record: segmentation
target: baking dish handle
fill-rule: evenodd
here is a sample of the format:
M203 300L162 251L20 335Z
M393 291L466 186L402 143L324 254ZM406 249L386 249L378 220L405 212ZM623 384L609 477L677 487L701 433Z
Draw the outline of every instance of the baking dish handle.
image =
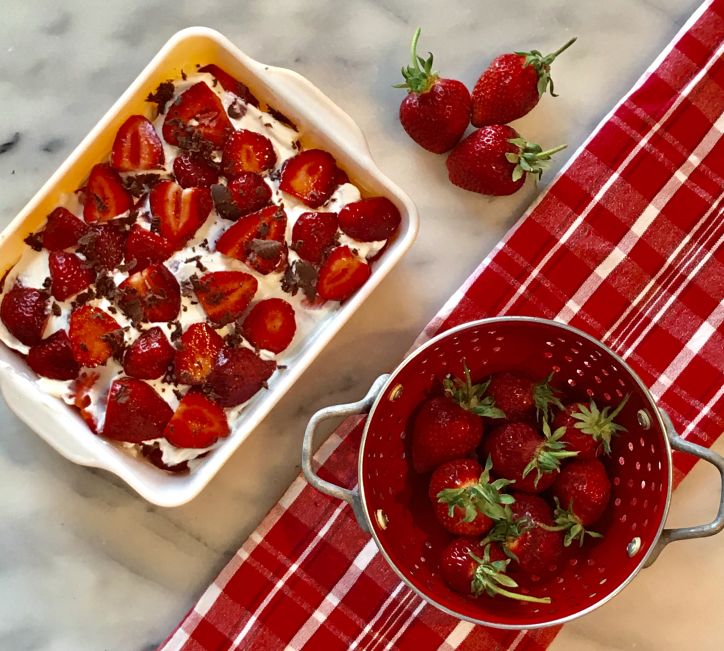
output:
M309 421L305 431L302 450L302 469L309 484L317 490L338 499L344 500L351 506L360 527L364 532L369 532L369 525L365 517L358 488L347 489L320 478L315 472L312 465L314 435L318 427L322 422L331 418L347 417L368 412L390 375L386 374L379 377L372 385L366 396L357 402L326 407L316 412Z
M660 409L662 418L670 444L673 449L693 455L710 463L718 469L721 479L721 487L718 513L713 521L707 524L690 527L664 529L645 565L647 567L653 563L668 544L675 541L712 536L724 530L724 457L709 449L685 440L677 433L671 420L667 413Z

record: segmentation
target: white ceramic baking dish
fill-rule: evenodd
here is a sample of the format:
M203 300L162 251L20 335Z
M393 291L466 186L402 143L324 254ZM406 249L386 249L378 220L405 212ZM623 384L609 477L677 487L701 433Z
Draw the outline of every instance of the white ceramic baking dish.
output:
M373 161L365 137L352 119L306 79L290 70L268 66L251 59L217 31L201 27L193 27L181 31L172 37L107 113L28 204L0 235L0 277L21 255L26 235L40 227L62 193L72 192L83 183L92 165L108 156L117 129L131 113L150 115L151 106L143 100L164 80L180 77L181 70L194 71L196 64L217 64L249 86L254 94L289 117L298 125L303 144L319 146L330 151L356 184L368 193L386 195L396 204L402 215L401 229L373 268L373 274L366 284L328 320L320 322L289 361L289 367L275 376L269 390L256 395L239 417L231 435L188 475L172 475L156 468L143 459L136 459L115 445L93 434L75 411L60 400L40 392L34 382L35 375L15 352L0 343L0 388L11 410L62 455L81 465L103 468L119 476L148 501L164 506L181 505L196 496L299 377L319 353L411 246L417 234L418 219L415 207L406 194L383 174Z

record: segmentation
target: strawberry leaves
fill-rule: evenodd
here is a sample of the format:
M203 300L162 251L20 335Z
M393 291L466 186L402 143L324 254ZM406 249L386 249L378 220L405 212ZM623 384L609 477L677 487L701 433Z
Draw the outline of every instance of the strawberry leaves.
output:
M478 564L474 571L470 589L473 595L479 596L484 593L490 596L500 595L508 598L535 603L551 603L550 597L537 597L511 592L505 588L517 588L519 584L506 573L511 559L491 560L490 551L490 545L486 545L481 559L471 551L467 553Z
M550 86L550 96L557 97L554 91L553 81L550 75L550 67L558 55L570 47L578 38L574 37L556 51L544 56L539 50L532 50L528 52L516 52L514 53L525 58L524 65L533 67L538 74L537 91L541 97Z
M578 455L578 451L565 450L567 443L561 440L566 431L566 427L561 427L552 432L547 420L543 420L543 433L546 439L538 448L535 455L527 465L523 471L522 476L525 477L535 469L537 475L534 483L536 487L543 475L553 472L560 472L560 465L562 460L566 458L573 457Z
M465 380L452 376L446 377L443 381L444 394L456 402L464 409L477 415L492 418L506 418L505 412L495 406L494 398L485 395L490 382L490 378L482 383L473 385L468 367L464 364Z
M551 160L552 155L566 148L568 145L560 145L549 150L543 151L541 146L537 144L529 142L521 137L508 139L508 142L518 148L518 152L507 152L505 155L506 160L515 165L512 174L512 179L514 182L520 180L526 174L534 174L539 181L548 162Z
M586 534L593 538L601 538L604 536L597 532L586 529L581 521L573 511L572 505L567 509L562 507L558 498L554 497L555 504L554 519L557 526L552 526L539 523L540 526L549 531L565 531L564 542L564 547L569 547L574 541L578 541L579 547L583 545Z
M579 410L570 415L579 422L575 423L574 427L591 436L600 443L606 456L611 454L611 439L621 431L627 431L626 427L613 422L625 406L630 396L628 393L618 406L611 412L611 406L604 407L601 411L593 400L589 405L579 404Z

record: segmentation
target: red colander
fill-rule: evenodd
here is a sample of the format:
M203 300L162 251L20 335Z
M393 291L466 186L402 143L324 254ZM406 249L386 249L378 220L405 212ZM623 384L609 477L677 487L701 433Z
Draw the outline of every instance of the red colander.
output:
M317 489L351 504L360 526L371 533L385 559L402 580L429 603L452 615L481 625L512 629L527 629L561 624L588 613L618 594L642 568L651 564L670 541L714 535L724 528L724 458L708 449L685 441L675 432L668 416L655 403L649 391L626 363L603 344L583 332L557 322L527 317L498 317L465 324L432 339L404 360L392 374L380 377L361 402L324 408L313 416L305 433L301 464L308 482ZM416 474L409 463L409 437L411 421L419 404L433 392L438 392L442 379L450 373L462 377L465 362L475 380L500 371L519 371L531 377L544 377L553 372L555 386L564 387L572 399L594 399L598 405L618 404L627 393L631 397L617 420L628 429L613 440L611 456L605 459L613 487L609 509L595 529L604 534L602 539L589 539L581 549L574 545L553 576L531 584L521 591L552 598L550 604L517 602L499 597L467 598L448 589L437 572L438 558L449 538L436 521L427 497L427 477ZM723 487L717 518L709 524L689 528L664 529L672 491L672 448L693 454L714 464L721 474ZM369 411L358 456L358 486L349 490L318 478L312 467L313 436L320 422L330 418Z

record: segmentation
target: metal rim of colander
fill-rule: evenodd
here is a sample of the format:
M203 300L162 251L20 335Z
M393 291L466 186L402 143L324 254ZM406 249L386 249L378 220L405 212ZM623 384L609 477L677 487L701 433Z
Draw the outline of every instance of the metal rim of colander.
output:
M537 317L513 316L487 318L465 323L445 331L431 339L405 358L390 375L374 401L367 417L361 439L358 460L358 486L363 512L368 524L368 528L382 556L402 581L419 596L440 610L456 618L479 625L508 630L536 629L564 624L590 613L615 597L630 583L643 567L654 550L664 528L669 510L672 491L672 453L665 426L658 407L649 390L634 371L623 359L604 344L590 335L567 324ZM613 358L629 375L642 391L648 401L665 448L668 461L666 497L660 523L648 549L627 577L612 591L590 606L566 616L549 621L514 624L491 622L462 614L445 606L414 585L397 566L385 549L378 536L374 524L374 520L368 509L362 469L367 435L377 407L406 366L438 342L464 330L478 327L498 324L503 322L525 322L546 325L572 333L588 341Z

